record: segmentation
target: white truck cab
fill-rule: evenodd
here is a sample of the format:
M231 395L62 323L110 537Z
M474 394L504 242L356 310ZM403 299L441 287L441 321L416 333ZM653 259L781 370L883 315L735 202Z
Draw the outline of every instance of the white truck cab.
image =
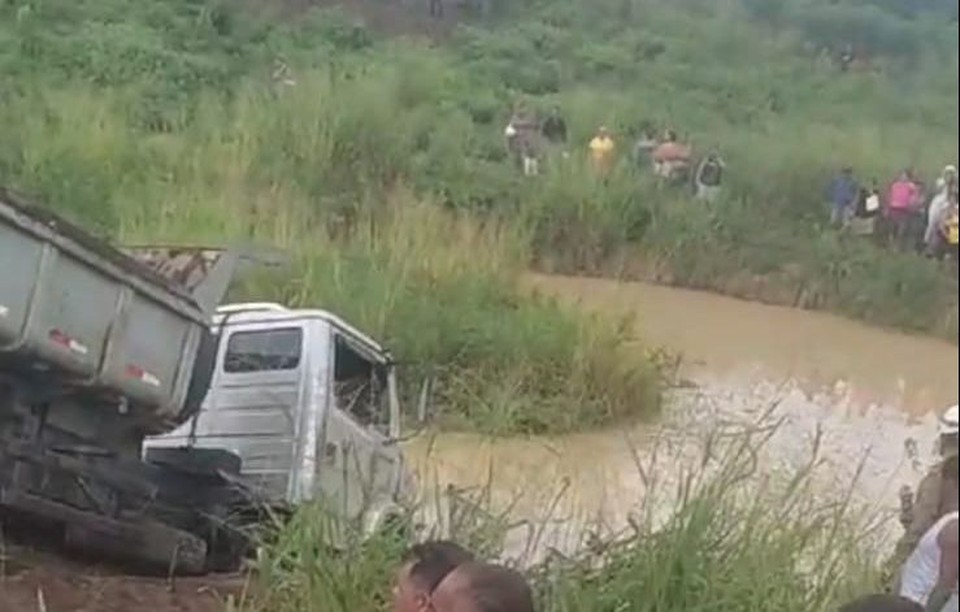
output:
M401 417L393 362L389 353L376 342L328 311L309 309L289 309L274 303L246 303L220 306L211 327L218 340L210 388L197 414L174 430L145 440L144 449L187 447L227 450L241 459L241 478L272 502L287 506L321 499L328 509L350 520L359 520L371 532L402 513L405 501L412 499L412 479L408 476L399 444Z

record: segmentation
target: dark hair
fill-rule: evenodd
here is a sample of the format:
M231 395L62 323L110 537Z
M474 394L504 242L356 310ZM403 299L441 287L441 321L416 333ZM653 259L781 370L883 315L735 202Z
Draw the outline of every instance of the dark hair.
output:
M481 563L467 563L457 570L463 573L468 586L466 594L475 604L479 612L534 612L532 591L525 578L517 571L500 565Z
M918 604L902 597L890 594L878 594L867 596L856 600L849 603L840 608L839 612L922 612L923 608Z
M433 591L450 572L461 564L472 561L474 557L468 550L451 541L430 541L414 545L409 548L402 560L409 565L409 576L429 592Z

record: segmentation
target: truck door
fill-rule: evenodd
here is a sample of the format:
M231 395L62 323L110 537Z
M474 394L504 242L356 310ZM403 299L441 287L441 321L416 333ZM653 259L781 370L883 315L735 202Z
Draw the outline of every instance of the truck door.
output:
M175 432L189 437L190 442L200 447L221 448L232 451L242 458L242 474L272 499L288 499L296 447L297 424L303 391L302 383L304 331L300 323L253 322L227 327L223 334L217 370L206 402L196 418L182 427L192 431Z
M321 455L319 480L323 497L336 506L334 510L348 518L358 518L369 508L392 498L400 457L398 447L386 444L389 421L389 411L386 366L356 341L335 329L333 333L333 357L328 378L331 382L324 440Z

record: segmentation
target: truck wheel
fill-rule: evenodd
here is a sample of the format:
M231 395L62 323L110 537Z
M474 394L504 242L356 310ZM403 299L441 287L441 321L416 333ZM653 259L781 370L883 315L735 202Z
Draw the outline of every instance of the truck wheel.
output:
M216 573L228 573L237 571L254 548L250 538L245 534L237 530L220 528L207 540L208 552L206 559L206 571Z
M65 525L64 542L67 548L86 554L92 554L129 562L148 570L159 572L171 572L178 575L199 575L204 573L208 553L206 543L195 535L154 521L126 522L119 524L119 528L113 525L116 521L95 518L85 523L72 523Z
M175 448L148 448L145 457L147 462L193 474L202 475L211 475L221 471L230 474L239 475L241 468L241 458L234 453L221 449L196 448L192 447L179 447Z

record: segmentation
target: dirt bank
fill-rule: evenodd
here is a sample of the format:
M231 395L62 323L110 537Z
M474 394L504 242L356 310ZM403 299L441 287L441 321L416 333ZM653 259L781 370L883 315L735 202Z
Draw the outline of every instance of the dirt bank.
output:
M114 568L88 565L63 557L29 548L12 546L4 547L0 557L0 612L224 612L227 599L232 596L237 598L243 592L244 580L241 576L209 576L201 578L179 578L173 581L163 578L124 575Z

